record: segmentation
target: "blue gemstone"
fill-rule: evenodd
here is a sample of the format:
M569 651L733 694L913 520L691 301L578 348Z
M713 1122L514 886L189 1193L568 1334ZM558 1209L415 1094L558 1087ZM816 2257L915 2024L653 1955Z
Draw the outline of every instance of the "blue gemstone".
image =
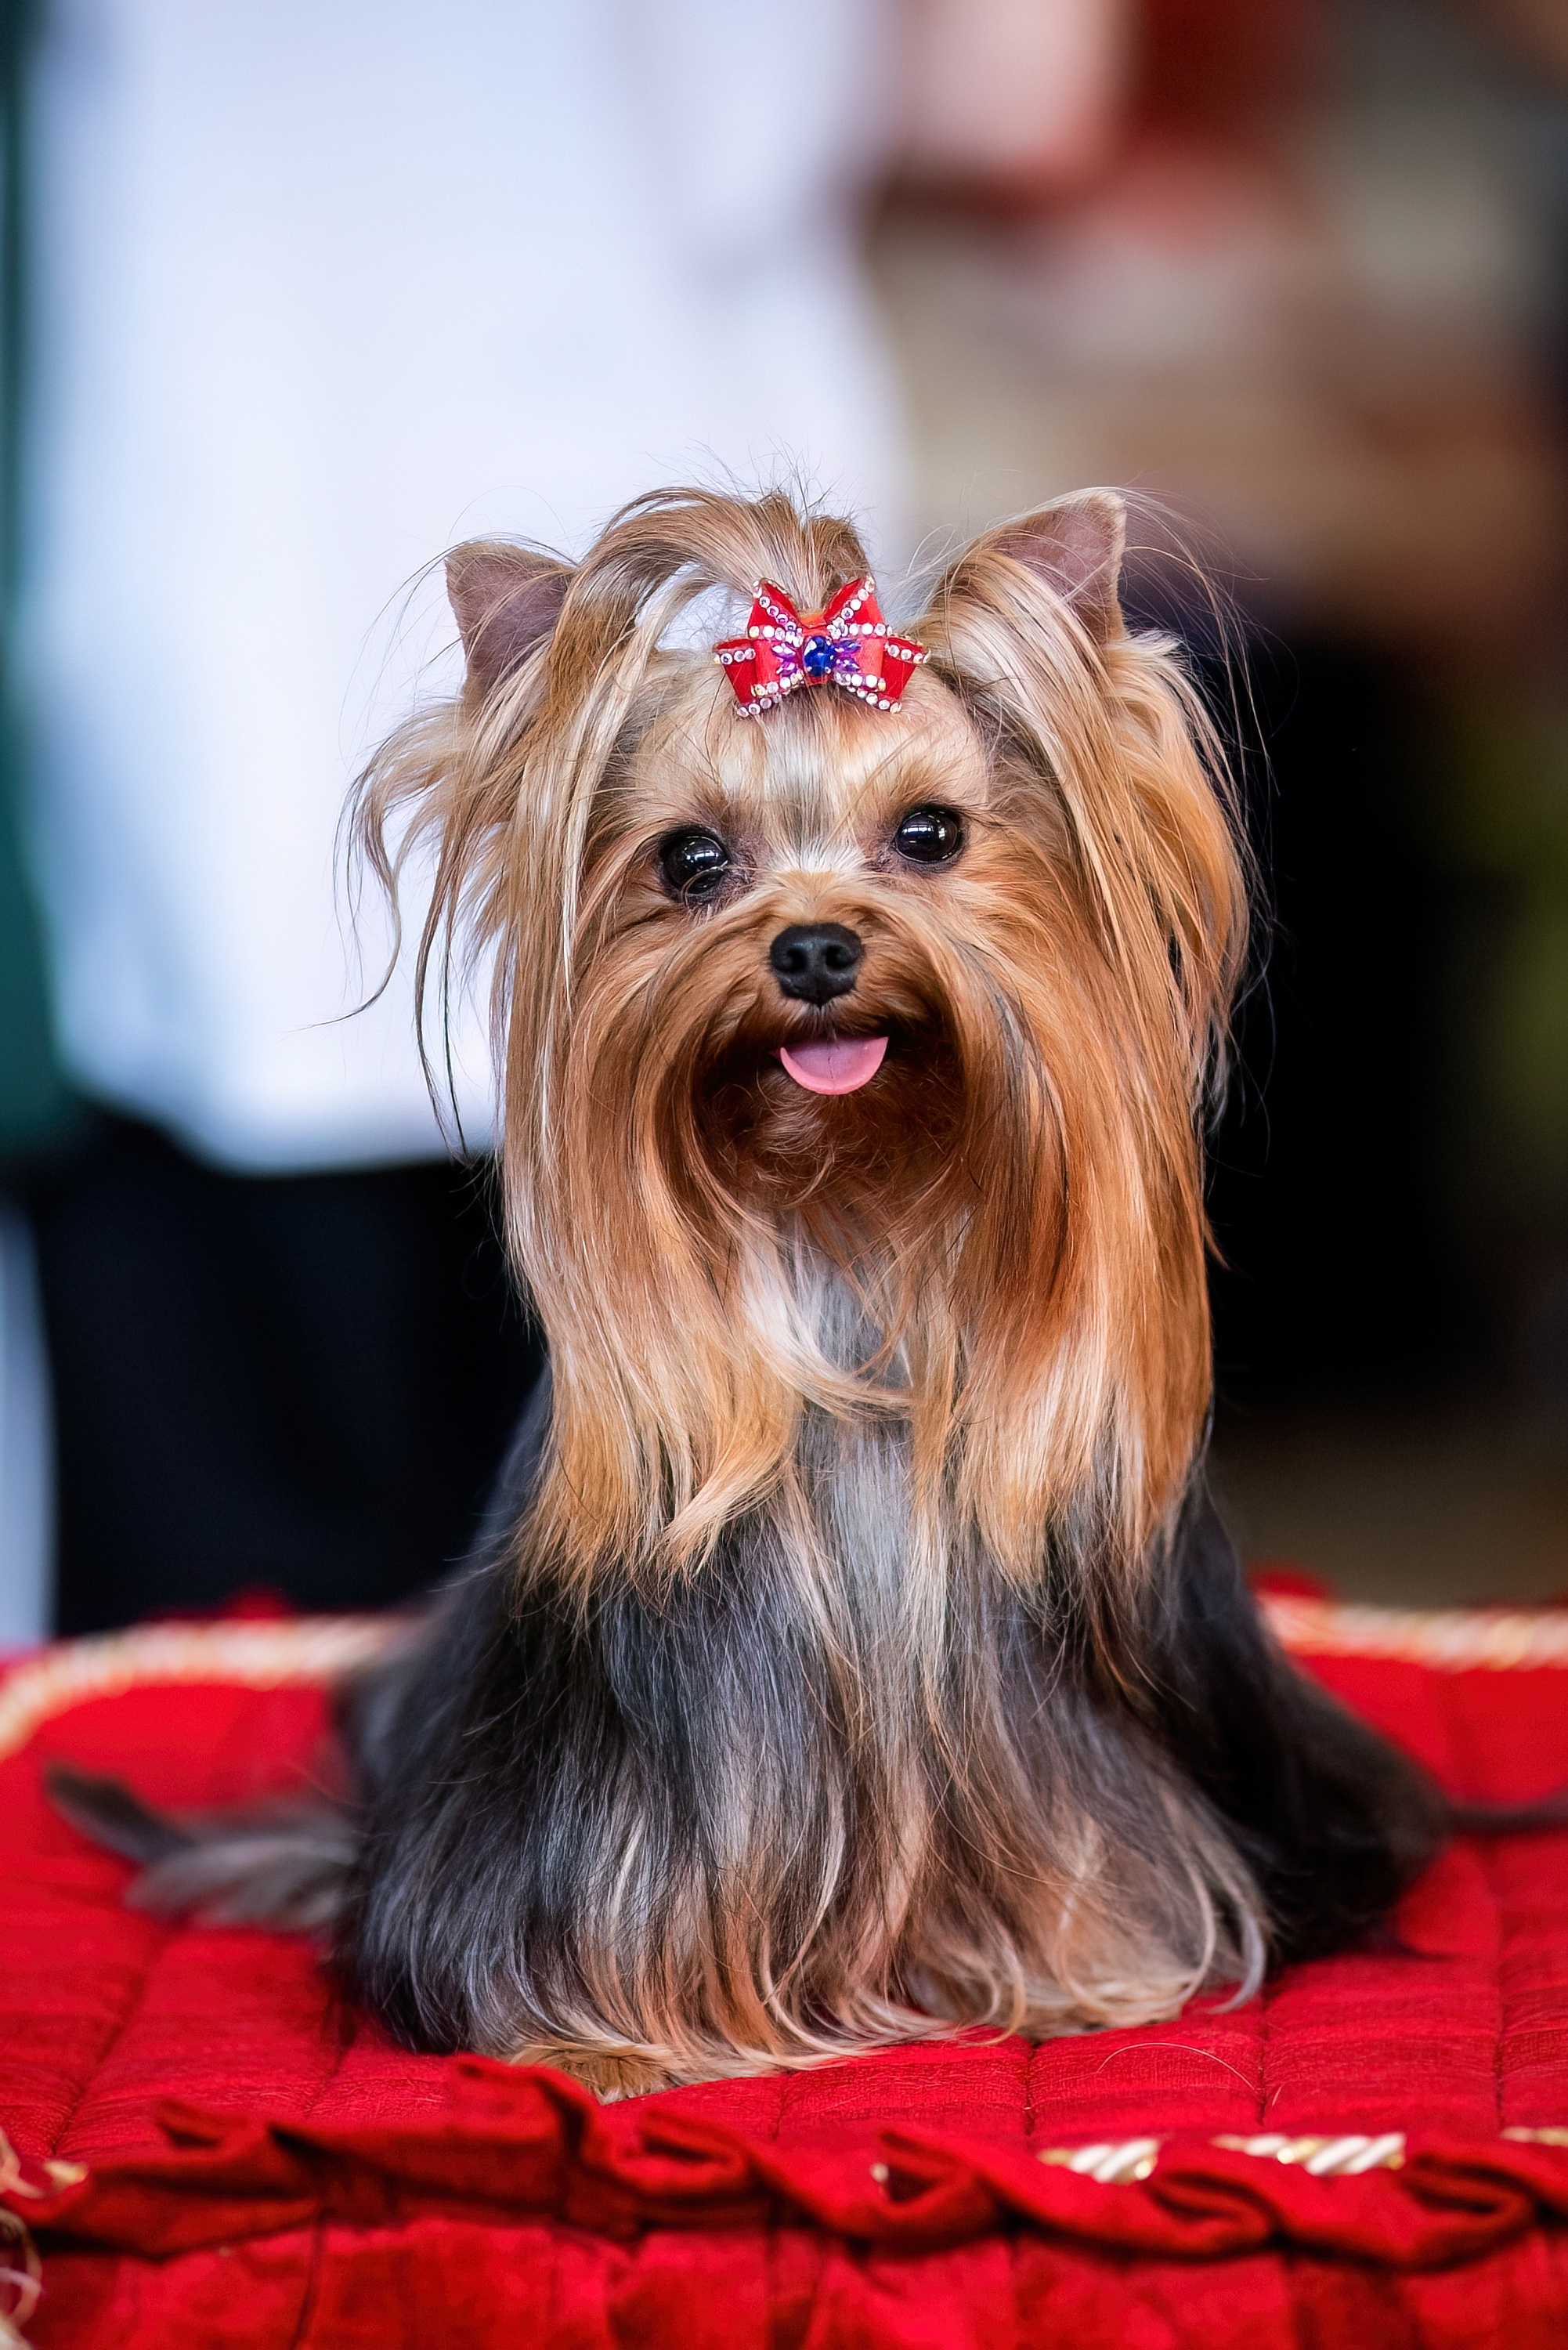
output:
M806 639L800 655L801 665L807 675L815 679L824 678L831 673L835 664L836 648L830 639L823 636L814 636Z

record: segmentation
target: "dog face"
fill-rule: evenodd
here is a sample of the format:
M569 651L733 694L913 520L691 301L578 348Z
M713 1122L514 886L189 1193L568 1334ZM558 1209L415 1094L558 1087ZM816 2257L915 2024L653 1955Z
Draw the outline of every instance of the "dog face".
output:
M914 632L930 655L888 712L822 685L747 721L711 659L661 643L683 604L717 585L744 598L773 577L808 611L867 566L848 526L760 503L675 492L628 509L576 570L504 546L460 549L448 573L470 665L462 703L395 748L369 785L369 836L410 795L441 844L427 950L462 925L496 942L509 1229L550 1337L556 1385L555 1448L539 1519L585 1575L612 1557L668 1575L700 1561L723 1525L787 1482L805 1414L898 1416L936 1552L967 1527L1014 1578L1039 1574L1054 1524L1075 1513L1128 1575L1184 1482L1206 1407L1209 1369L1197 1107L1243 945L1244 888L1204 717L1166 645L1127 635L1116 600L1121 502L1094 492L979 540L945 573Z
M583 1057L634 1111L687 1213L725 1247L747 1214L783 1231L794 1221L849 1272L883 1256L888 1225L919 1201L928 1252L950 1208L948 1173L977 1143L963 1132L966 1108L994 1097L983 1072L998 1030L994 1014L977 1031L966 1014L1002 920L1004 867L991 768L957 699L937 681L916 678L890 724L839 696L816 691L743 726L724 687L700 670L672 682L671 700L605 795L588 857L579 998Z

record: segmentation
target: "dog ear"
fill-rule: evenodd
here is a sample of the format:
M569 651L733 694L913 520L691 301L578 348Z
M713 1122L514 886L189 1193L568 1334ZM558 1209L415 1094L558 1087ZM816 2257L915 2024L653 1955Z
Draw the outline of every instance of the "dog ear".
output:
M553 556L498 540L475 540L458 546L445 558L446 588L463 643L469 681L482 694L488 693L554 630L574 570Z
M985 535L971 552L993 551L1023 565L1067 604L1094 641L1102 646L1127 634L1117 592L1126 539L1126 504L1114 491L1096 488L1075 493Z

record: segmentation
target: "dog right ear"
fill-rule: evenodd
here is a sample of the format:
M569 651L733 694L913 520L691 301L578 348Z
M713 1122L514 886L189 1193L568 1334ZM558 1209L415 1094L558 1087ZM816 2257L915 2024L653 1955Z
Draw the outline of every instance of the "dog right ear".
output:
M554 556L499 540L477 540L457 546L446 558L445 574L448 597L458 623L466 658L468 681L482 696L487 694L554 631L574 569Z

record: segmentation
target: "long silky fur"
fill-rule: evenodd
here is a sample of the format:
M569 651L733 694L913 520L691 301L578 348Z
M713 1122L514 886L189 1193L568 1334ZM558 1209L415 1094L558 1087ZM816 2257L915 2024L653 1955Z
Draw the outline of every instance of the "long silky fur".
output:
M1200 1126L1246 945L1247 882L1213 730L1168 641L1127 633L1116 602L1121 502L1094 492L981 538L943 574L913 631L930 650L895 716L817 691L746 723L711 663L665 640L695 597L774 578L807 610L867 566L850 525L790 504L672 490L626 508L579 567L493 543L458 550L448 569L470 665L462 695L395 736L361 785L357 839L389 887L423 842L434 843L436 883L419 951L420 998L466 953L493 953L508 1239L548 1337L551 1363L481 1556L440 1599L427 1648L361 1692L356 1716L363 1832L343 1890L338 1956L353 1985L410 2044L550 2059L611 2090L805 2062L972 2023L1035 2033L1168 2016L1204 1984L1253 1990L1269 1961L1371 1930L1440 1833L1425 1783L1293 1675L1265 1641L1201 1489L1210 1382ZM774 1050L835 1024L777 992L767 947L781 926L815 920L851 926L867 949L857 987L835 1017L891 1039L874 1084L827 1102L793 1086ZM680 902L659 878L659 841L698 824L733 844L736 877L708 906ZM950 870L912 869L887 846L905 810L933 800L962 813L967 846Z

